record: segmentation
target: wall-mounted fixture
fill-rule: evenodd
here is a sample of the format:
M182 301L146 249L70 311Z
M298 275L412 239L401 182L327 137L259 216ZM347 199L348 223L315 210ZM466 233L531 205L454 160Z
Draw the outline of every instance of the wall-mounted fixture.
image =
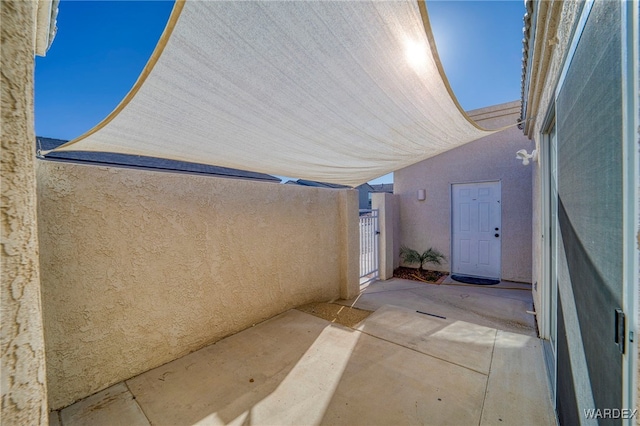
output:
M422 201L426 200L426 191L425 189L421 189L417 191L417 197L418 201Z
M516 152L516 159L521 160L522 160L523 165L528 165L530 161L536 161L537 159L537 151L535 148L529 155L525 149L522 149Z

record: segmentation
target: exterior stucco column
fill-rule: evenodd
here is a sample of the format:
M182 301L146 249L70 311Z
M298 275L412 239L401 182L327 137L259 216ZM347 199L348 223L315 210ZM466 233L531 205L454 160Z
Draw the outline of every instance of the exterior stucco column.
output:
M11 425L26 424L47 424L48 418L43 330L40 292L36 206L33 99L34 39L36 3L31 1L4 1L0 1L1 42L1 167L0 171L1 201L1 306L1 411L2 424Z
M340 297L343 299L349 299L359 295L359 257L360 253L359 242L359 218L358 191L354 190L342 190L340 199L342 226L339 232L342 232L342 251L341 255L342 261L341 270Z
M394 260L394 231L396 218L394 216L394 195L389 193L372 193L372 209L378 209L379 233L379 272L381 281L393 278Z

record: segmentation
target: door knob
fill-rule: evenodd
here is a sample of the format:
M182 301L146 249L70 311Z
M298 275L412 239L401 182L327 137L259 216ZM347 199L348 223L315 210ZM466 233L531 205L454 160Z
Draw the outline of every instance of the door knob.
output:
M499 235L497 232L495 235L496 238L500 236Z

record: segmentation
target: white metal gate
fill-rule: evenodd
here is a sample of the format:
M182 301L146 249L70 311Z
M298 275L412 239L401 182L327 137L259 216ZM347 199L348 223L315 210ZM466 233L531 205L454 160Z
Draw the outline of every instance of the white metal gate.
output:
M360 210L359 217L360 241L360 284L362 285L379 278L379 267L378 263L379 255L379 238L378 209L373 210Z

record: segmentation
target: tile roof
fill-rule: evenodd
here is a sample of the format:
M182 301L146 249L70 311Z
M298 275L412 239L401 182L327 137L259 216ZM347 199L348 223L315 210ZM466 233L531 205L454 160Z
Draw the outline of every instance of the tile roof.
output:
M275 182L280 182L280 179L274 176L262 173L246 171L223 167L151 157L122 154L97 152L66 151L49 153L43 158L49 160L113 166L140 168L161 171L166 171L210 175L221 177L245 179ZM36 148L40 151L50 150L68 141L64 140L42 137L36 137Z
M525 0L525 4L526 12L523 18L523 37L522 42L523 46L522 53L521 89L521 96L522 100L521 105L521 115L520 119L521 121L525 119L526 109L526 102L527 80L527 75L529 63L530 48L529 46L531 37L533 36L532 31L532 18L534 5L533 4L533 0ZM519 126L522 126L522 122Z

